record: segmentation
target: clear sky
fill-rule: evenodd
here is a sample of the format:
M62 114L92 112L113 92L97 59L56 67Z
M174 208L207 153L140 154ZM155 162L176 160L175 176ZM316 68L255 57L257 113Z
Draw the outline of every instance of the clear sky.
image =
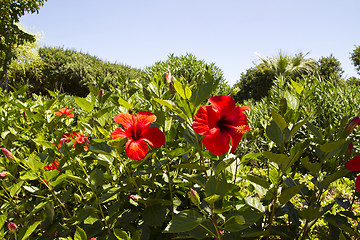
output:
M308 57L315 59L332 54L341 62L345 77L358 76L350 59L350 54L360 43L359 13L360 5L359 0L252 0L130 0L48 0L38 14L27 14L20 19L27 30L33 33L41 33L42 37L41 44L48 46L58 46L85 52L111 62L123 63L138 68L149 66L158 61L165 60L170 53L180 56L189 53L208 63L214 63L222 70L227 81L232 86L239 78L241 73L258 63L256 53L265 57L276 56L280 50L286 54L293 55L298 52L309 53Z

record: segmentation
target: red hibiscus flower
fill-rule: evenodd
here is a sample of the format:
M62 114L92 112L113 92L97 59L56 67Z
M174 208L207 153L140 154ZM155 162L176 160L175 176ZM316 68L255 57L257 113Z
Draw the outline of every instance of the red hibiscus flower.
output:
M247 120L247 118L242 111L251 109L247 106L239 107L235 106L235 102L231 96L222 95L209 98L209 101L212 105L200 107L196 115L192 125L195 132L201 135L206 135L202 141L205 146L212 154L219 155L225 154L229 150L230 139L232 142L231 152L234 153L244 133L249 132L249 126Z
M65 114L65 117L74 117L74 114L70 112L74 109L67 109L67 106L64 106L66 107L59 109L56 113L55 111L55 115L61 115Z
M153 147L161 147L165 142L165 137L162 131L155 127L149 127L151 123L156 121L156 117L153 113L149 112L140 112L135 116L132 114L127 113L123 113L119 114L114 117L114 121L121 124L123 128L117 127L111 134L111 139L124 138L129 139L125 145L125 152L128 157L134 160L140 160L144 159L148 152L148 144Z
M55 169L59 171L60 171L59 165L60 161L59 163L58 159L55 159L53 163L45 165L44 168L46 170L55 170Z
M82 147L85 149L87 149L90 144L90 143L89 139L79 132L72 132L70 133L64 133L62 136L58 145L58 147L61 147L63 143L66 143L70 141L73 141L73 146L77 145L75 144L80 144L81 146L84 142L86 144Z
M360 155L357 155L346 163L346 168L351 171L360 171ZM358 176L357 177L355 181L355 185L356 189L360 194L360 175Z

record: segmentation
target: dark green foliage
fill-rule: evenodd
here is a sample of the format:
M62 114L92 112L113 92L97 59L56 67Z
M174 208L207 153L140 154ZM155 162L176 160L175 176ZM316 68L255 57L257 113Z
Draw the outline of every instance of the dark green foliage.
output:
M350 60L351 59L353 63L353 64L355 67L355 68L359 75L360 73L360 44L359 46L355 46L355 48L351 54Z
M240 79L234 86L240 89L234 96L235 102L242 102L249 99L259 100L268 95L268 93L271 88L273 84L273 80L275 77L274 73L270 70L263 64L261 64L249 69L244 73L242 73Z
M110 85L117 86L117 79L120 74L126 79L134 79L140 76L140 70L134 69L128 66L114 63L105 62L94 56L73 50L56 47L43 47L38 50L41 62L34 65L33 61L25 65L25 69L12 69L11 75L13 78L11 80L13 84L30 84L29 88L31 92L47 94L47 89L54 90L58 90L72 95L81 96L85 96L89 93L88 86L94 85L100 88L109 89Z
M359 87L360 85L360 79L355 77L350 77L346 82L347 84L351 86L355 86Z
M206 82L205 77L205 72L209 72L212 76L214 78L214 82L217 83L218 89L214 94L226 93L229 91L230 87L225 80L223 74L222 70L213 63L208 64L203 60L198 60L194 55L190 54L179 56L174 56L174 54L170 54L167 60L163 61L159 61L144 70L144 74L143 81L148 82L156 75L160 75L165 79L166 74L170 73L176 78L184 77L192 85L194 84L198 86Z
M0 3L0 70L0 86L3 90L7 90L7 73L8 67L11 62L15 57L15 50L17 46L20 46L28 42L35 42L35 36L25 32L17 25L21 16L22 16L26 13L31 13L38 12L40 7L42 6L46 0L2 0ZM2 81L4 77L5 83L4 87Z
M321 57L317 62L317 71L319 75L323 80L339 82L342 78L342 74L344 73L343 69L342 69L340 61L337 59L331 54L329 57Z

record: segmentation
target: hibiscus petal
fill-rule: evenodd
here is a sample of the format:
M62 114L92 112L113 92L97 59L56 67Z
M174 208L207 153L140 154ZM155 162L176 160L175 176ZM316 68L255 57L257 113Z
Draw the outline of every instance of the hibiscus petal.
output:
M212 154L217 155L222 155L226 153L229 150L230 136L228 133L223 133L218 129L211 134L205 137L204 137L202 141L205 146Z
M138 161L144 159L146 156L148 152L148 148L147 144L143 141L141 140L135 141L129 140L125 145L125 152L127 156L131 159Z
M250 109L250 107L246 105L244 106L242 106L240 107L241 111L251 110Z
M225 95L221 95L219 96L215 96L210 98L209 101L215 109L220 112L221 116L228 115L233 111L235 107L235 103L234 99L230 96Z
M125 130L119 127L115 129L111 134L111 139L113 140L119 138L128 138L127 133Z
M143 139L144 140L152 146L157 148L162 146L165 142L165 136L163 132L157 128L155 127L150 127L144 132Z
M215 112L212 106L203 106L198 109L198 110L193 122L192 126L195 132L201 135L207 135L211 134L211 129L216 128L218 128L216 123L220 120L220 116L219 112Z
M356 191L358 191L360 194L360 175L358 176L357 177L355 181L355 183Z
M119 123L125 128L130 128L134 123L134 116L128 113L121 113L117 115L113 118L115 122Z
M358 155L356 156L347 162L345 166L346 166L347 169L351 171L360 171L360 155Z
M138 112L136 117L137 119L137 125L142 128L148 128L151 123L156 121L156 115L152 114L154 113L143 111L145 112Z

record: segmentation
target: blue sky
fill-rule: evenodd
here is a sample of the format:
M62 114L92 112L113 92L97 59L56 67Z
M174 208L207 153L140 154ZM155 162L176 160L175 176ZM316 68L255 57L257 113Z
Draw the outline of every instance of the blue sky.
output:
M214 63L222 70L227 81L232 86L239 78L241 73L258 63L256 53L266 57L276 56L279 51L292 55L300 51L304 53L310 52L308 56L316 60L323 56L334 55L341 63L347 77L358 76L349 58L351 53L360 43L359 16L360 0L304 0L300 1L288 0L205 0L135 0L131 1L115 0L48 0L38 14L27 14L21 18L21 22L29 32L42 34L41 45L58 46L81 51L111 62L123 63L133 67L142 68L152 65L157 61L166 60L170 52L178 56L190 53L208 63Z

